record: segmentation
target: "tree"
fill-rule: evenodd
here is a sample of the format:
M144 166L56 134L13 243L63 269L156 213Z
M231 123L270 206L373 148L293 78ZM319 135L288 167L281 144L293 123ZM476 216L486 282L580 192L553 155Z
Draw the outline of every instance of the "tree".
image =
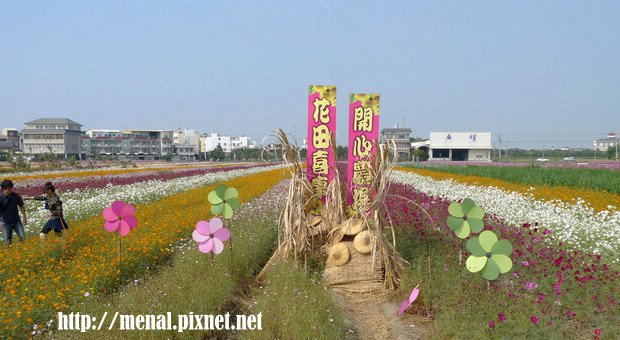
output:
M429 156L427 152L425 150L421 149L415 149L414 151L413 149L412 156L413 156L419 161L424 161L428 160Z
M348 147L346 146L340 146L340 145L336 147L336 156L337 160L341 161L345 161L348 160Z
M82 168L81 163L77 161L76 157L72 155L73 156L69 156L65 162L67 166L67 167L79 169L80 168Z
M171 162L173 157L173 154L170 152L169 152L164 155L163 154L163 159L167 161L167 162Z
M616 157L616 147L614 146L608 148L606 153L607 159L615 159Z
M225 154L220 144L216 148L209 153L210 157L214 160L224 160L225 158Z
M19 171L25 171L30 169L30 165L28 162L21 153L17 153L17 154L12 151L9 151L8 160L14 170Z
M59 169L63 166L62 165L55 154L54 155L53 150L51 146L48 146L48 152L44 153L39 157L38 157L40 162L44 162L46 163L40 167L44 168L55 169Z

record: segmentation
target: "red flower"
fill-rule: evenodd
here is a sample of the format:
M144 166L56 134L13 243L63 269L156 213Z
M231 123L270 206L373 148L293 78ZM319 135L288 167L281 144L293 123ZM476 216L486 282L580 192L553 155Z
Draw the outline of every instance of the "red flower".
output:
M600 335L602 332L602 330L597 328L597 330L596 328L594 332L596 335Z
M506 316L502 311L501 313L499 313L498 317L499 321L503 322L506 321L507 317Z
M494 328L495 327L495 323L494 320L490 320L492 321L489 321L488 325L490 328Z
M540 322L539 318L535 315L532 315L530 319L533 324L538 324Z

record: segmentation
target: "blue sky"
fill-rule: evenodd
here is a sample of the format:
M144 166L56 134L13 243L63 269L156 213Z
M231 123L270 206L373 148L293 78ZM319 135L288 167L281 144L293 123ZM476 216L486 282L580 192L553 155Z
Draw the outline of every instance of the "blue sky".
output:
M556 140L557 145L591 145L591 140L611 130L620 131L620 1L521 1L512 3L495 1L336 1L332 2L150 1L57 1L3 1L0 5L0 127L21 127L27 121L43 117L67 117L82 123L85 128L138 128L169 129L187 126L201 131L248 135L259 140L271 130L279 127L301 136L306 129L307 89L308 84L333 84L338 86L338 142L346 144L347 100L348 93L381 93L382 127L397 125L404 115L415 136L428 136L430 131L490 131L508 140ZM532 147L541 142L520 143L520 147Z

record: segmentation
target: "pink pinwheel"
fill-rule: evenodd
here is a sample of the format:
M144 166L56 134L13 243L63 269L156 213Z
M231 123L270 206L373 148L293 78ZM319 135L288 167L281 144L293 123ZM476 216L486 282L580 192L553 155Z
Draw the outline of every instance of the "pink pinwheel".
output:
M136 210L135 206L120 201L116 201L112 203L111 207L105 209L102 214L104 219L106 220L104 227L108 232L118 232L120 236L124 236L128 235L131 229L135 228L139 224L135 216Z
M198 244L199 251L206 253L212 252L215 254L220 254L224 248L224 242L230 238L231 234L229 228L223 228L223 221L218 218L212 218L209 222L203 221L199 221L196 226L196 229L193 233L193 238Z
M399 311L398 309L397 315L400 316L405 313L405 312L410 306L417 298L419 294L418 284L412 291L408 299L404 300L400 306Z

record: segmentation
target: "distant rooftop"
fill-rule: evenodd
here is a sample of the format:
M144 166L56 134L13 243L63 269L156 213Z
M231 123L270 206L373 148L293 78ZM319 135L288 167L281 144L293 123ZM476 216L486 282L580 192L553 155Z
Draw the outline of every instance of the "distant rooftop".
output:
M82 125L70 119L66 118L43 118L24 123L28 125L43 124L66 125L65 124L77 125L82 126Z
M404 128L397 127L393 128L385 128L380 131L382 132L412 132L412 129L408 128Z

